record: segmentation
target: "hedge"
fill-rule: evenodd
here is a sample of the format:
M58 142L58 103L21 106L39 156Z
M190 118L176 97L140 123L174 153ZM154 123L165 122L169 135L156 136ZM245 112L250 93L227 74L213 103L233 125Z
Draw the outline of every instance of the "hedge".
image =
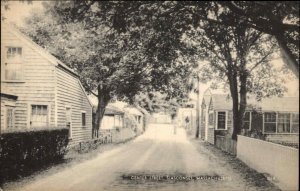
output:
M18 178L20 176L26 175L31 173L35 171L48 164L54 163L62 159L66 151L66 148L68 144L68 129L42 129L38 130L31 130L23 132L7 132L0 135L0 183L2 183L6 180Z

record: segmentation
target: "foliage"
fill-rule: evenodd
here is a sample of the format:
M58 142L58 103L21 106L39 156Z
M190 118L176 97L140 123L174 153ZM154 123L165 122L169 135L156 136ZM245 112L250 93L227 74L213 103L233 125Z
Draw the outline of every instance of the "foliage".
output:
M278 75L274 75L275 71L270 63L269 63L276 48L274 41L271 36L265 35L260 32L247 27L244 23L237 20L233 20L236 24L233 26L221 26L207 22L202 22L199 27L190 29L192 30L186 32L186 41L189 45L194 47L198 50L198 54L202 55L207 58L210 62L207 66L202 66L202 73L205 72L204 77L219 79L221 81L227 81L233 102L233 112L234 124L233 139L236 139L236 134L240 133L240 128L243 122L244 112L247 104L246 93L256 93L258 100L263 96L283 95L282 94L285 90L279 80ZM224 14L218 17L223 18Z
M124 128L130 128L134 129L138 126L137 121L133 118L135 117L127 112L125 112L124 115Z
M0 139L0 172L1 178L0 182L16 178L20 175L25 175L26 173L30 173L41 168L43 166L51 163L56 162L62 159L65 153L68 142L68 129L58 129L50 130L46 130L19 132L10 132L1 134Z
M180 102L184 99L178 97L172 98L168 97L167 94L163 94L158 92L148 92L150 93L139 94L136 96L135 101L138 105L144 108L150 113L164 112L168 113L172 116L175 116L177 112L177 109L181 106ZM183 88L187 88L186 86Z
M106 106L111 99L116 97L118 100L133 102L134 96L140 92L158 91L166 93L174 97L184 94L178 86L184 86L184 81L189 75L190 70L189 63L185 61L183 55L179 50L185 51L184 45L180 40L178 30L173 30L172 33L176 38L163 30L158 32L152 28L131 25L126 32L113 28L121 22L116 20L121 18L114 15L117 10L113 9L107 12L107 6L118 4L119 6L136 7L132 3L116 2L70 1L57 1L45 3L46 12L33 15L33 16L27 20L27 26L24 31L32 37L34 41L41 45L78 72L81 78L81 81L88 92L98 97L98 106L96 116L96 128L100 126L104 111ZM166 23L157 19L157 24L153 27L169 27L170 23ZM120 11L120 7L115 7Z
M138 2L125 2L103 3L102 6L104 11L102 16L107 17L106 13L110 13L107 19L111 21L115 21L112 26L120 31L127 31L132 25L137 26L147 26L155 24L153 28L157 31L166 30L170 32L173 28L180 34L185 31L190 30L191 27L199 27L203 21L221 27L235 26L237 24L241 23L248 28L251 28L264 34L268 34L274 37L280 49L285 62L297 77L299 76L299 2L283 1L264 2L254 1L255 2L243 1L236 2L228 1L204 1L200 2L182 1L147 2L140 1ZM155 27L157 20L164 21L165 27ZM172 34L176 38L181 38L181 35Z
M277 42L281 49L284 60L298 78L299 78L299 1L284 1L262 2L257 1L251 2L244 1L236 2L226 2L219 2L225 8L227 8L231 11L226 14L228 20L223 22L231 25L230 18L238 18L246 23L248 27L250 27L267 34L274 36Z
M30 32L41 45L53 47L51 52L60 58L80 73L82 81L86 89L91 93L98 96L98 103L96 124L100 124L107 103L114 97L132 102L134 97L141 92L153 92L158 91L174 98L182 96L184 90L178 87L187 86L188 78L192 76L192 71L195 66L194 58L208 58L214 70L206 75L213 74L222 79L227 78L233 100L236 120L242 119L247 92L252 92L264 96L259 88L263 87L269 92L265 96L281 94L281 89L277 88L270 90L269 87L277 87L277 81L270 83L255 83L259 80L254 72L258 72L259 78L271 71L269 61L277 43L288 60L296 65L296 61L290 53L292 47L296 50L299 43L298 31L299 19L297 4L281 2L272 4L243 2L198 2L160 1L156 2L144 1L111 1L107 2L89 1L59 1L47 3L45 16L49 18L35 16L29 20L30 25L34 32ZM295 24L284 24L285 19L292 23L295 19ZM258 70L258 65L262 65L264 71ZM294 46L289 46L286 44L294 42ZM240 12L236 8L243 9L244 13ZM239 99L237 91L241 91ZM257 13L261 16L257 20ZM287 34L291 37L281 36ZM296 74L299 70L293 70ZM237 112L241 106L241 112ZM269 10L265 12L261 10Z
M101 2L50 2L45 5L46 13L35 14L27 20L27 26L25 32L31 36L33 40L50 51L52 53L77 71L82 77L82 81L89 92L93 93L97 92L97 86L100 84L108 90L112 95L116 95L120 99L126 99L131 102L133 97L138 91L152 89L165 92L171 87L182 84L182 81L173 81L188 76L188 63L181 60L176 60L182 55L177 52L180 48L165 48L174 44L178 47L185 45L176 38L177 42L175 43L169 34L160 45L157 41L161 41L163 31L159 34L155 33L157 31L131 27L126 33L120 33L109 25L114 21L109 21L109 17L104 19L99 14L103 12ZM177 86L167 93L177 94L182 92L180 91L176 92ZM78 17L81 15L85 17Z
M286 28L282 19L286 18L286 11L279 12L283 9L297 8L293 5L289 6L289 3L282 2L278 4L273 2L271 12L276 15L276 19L281 19L280 22L272 23L272 13L266 16L269 20L266 22L267 30L257 27L253 27L257 21L255 12L241 19L237 14L236 10L233 10L230 4L241 6L249 12L252 8L251 3L243 2L236 4L228 1L228 4L216 1L212 2L174 2L140 2L133 5L129 3L108 3L103 5L104 9L104 13L114 13L110 19L117 19L117 23L112 26L121 33L129 31L132 26L146 27L161 33L171 35L190 45L186 48L191 55L197 55L198 58L207 58L210 60L209 69L214 69L209 73L221 79L227 79L233 101L233 107L235 128L234 129L233 138L236 139L236 135L239 131L242 121L246 104L246 98L247 92L257 93L259 100L262 96L281 95L284 90L277 81L271 81L265 80L261 83L261 79L268 75L272 69L269 63L277 44L282 51L287 42L281 42L280 32L274 33L278 28L277 24L284 29L279 31L289 33L296 32L297 34L298 29L291 31ZM167 28L163 26L156 28L156 20L163 21ZM259 7L262 14L264 14L263 8L270 6L263 2L263 6ZM292 17L295 19L300 18L296 13ZM297 74L299 66L292 70ZM254 3L256 12L259 3ZM174 31L183 35L179 36L171 32ZM284 49L285 54L291 50ZM291 27L295 29L299 23ZM254 72L258 71L258 78ZM300 42L297 38L294 42ZM259 69L257 67L261 65L264 65ZM172 26L168 25L172 22ZM294 59L289 58L290 61ZM267 93L263 94L265 90Z

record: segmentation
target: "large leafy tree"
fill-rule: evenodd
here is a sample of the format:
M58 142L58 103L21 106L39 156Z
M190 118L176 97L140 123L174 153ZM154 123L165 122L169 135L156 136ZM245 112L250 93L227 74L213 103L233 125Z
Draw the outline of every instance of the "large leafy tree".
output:
M122 61L132 58L132 62L144 67L149 74L149 78L143 77L144 83L138 83L137 88L141 84L152 84L148 86L142 86L163 90L170 90L167 85L174 77L171 68L178 68L187 66L178 59L181 55L191 55L209 56L201 53L207 53L216 56L211 59L211 67L221 69L217 64L212 64L223 55L227 63L229 68L226 73L229 84L234 83L234 86L230 86L233 99L233 110L237 111L235 116L235 130L233 139L239 131L238 129L243 113L243 108L238 109L245 104L245 93L240 93L240 99L236 99L238 92L252 91L243 85L248 83L248 79L255 79L254 69L244 67L250 63L259 63L253 66L263 65L266 70L271 68L268 64L269 54L261 45L268 41L262 39L263 34L268 34L275 37L277 43L283 51L284 55L288 55L288 49L282 48L284 44L280 44L276 35L269 31L277 27L272 23L266 31L256 25L249 15L240 17L238 12L229 5L218 1L210 2L188 2L166 1L160 2L141 1L137 2L113 1L106 2L84 1L76 1L72 2L55 2L47 9L54 19L58 19L62 31L58 34L63 34L64 39L68 40L60 47L65 47L67 42L72 42L67 38L74 36L66 27L74 27L75 35L80 29L87 30L89 35L93 34L97 37L89 38L94 42L100 42L96 39L104 33L103 39L110 41L114 39L117 45L125 42L126 49L119 52ZM186 48L186 40L183 34L198 28L205 29L205 34L199 34L193 37L201 37L203 42L207 36L209 42L217 43L217 46L206 46L206 51L200 51L196 48L190 50ZM288 9L289 5L283 2L274 5L272 13L276 15L282 14L281 21L285 26L284 19L299 18L298 14L286 15L289 11L279 11L283 9ZM295 37L289 41L292 45L299 42L297 30L287 30L288 27L281 27L284 33ZM235 4L250 12L251 4L244 2ZM87 89L91 90L103 87L103 81L98 85ZM258 55L249 53L257 47ZM42 34L53 36L48 31L42 30ZM297 75L298 70L295 66L292 71ZM176 70L179 76L183 76L181 70ZM218 77L224 77L224 72L220 72ZM62 53L67 50L59 50L58 55ZM89 49L83 45L82 50ZM247 56L253 56L252 58L247 60ZM73 63L80 63L75 59ZM260 76L266 74L261 71ZM108 48L103 48L104 53ZM97 57L104 54L97 54ZM81 71L80 66L76 67ZM279 92L278 89L272 92ZM256 11L251 14L256 15ZM300 25L296 20L296 25ZM292 46L297 50L297 46ZM126 56L129 52L131 56ZM262 57L262 61L257 60ZM88 85L93 84L88 81Z
M173 29L188 33L194 28L203 30L202 32L192 35L190 40L194 38L206 43L199 44L200 51L193 53L210 59L210 67L215 69L221 78L226 78L230 88L231 96L233 100L234 124L234 130L232 138L235 139L240 130L243 116L247 101L247 92L256 93L261 96L280 95L283 90L277 81L266 81L261 79L271 75L273 68L269 61L276 44L280 47L285 62L297 77L299 77L299 59L298 55L299 49L299 8L298 3L284 2L261 3L259 2L222 2L218 1L208 2L171 2L139 2L132 5L125 3L108 3L104 5L106 13L113 10L114 14L118 19L114 27L118 30L125 31L133 25L137 25L152 28L157 31L165 30L170 36L174 34L167 32ZM155 28L157 20L164 21L166 27ZM172 38L180 38L184 41L181 36L174 35ZM261 66L262 71L255 69L259 66ZM258 75L254 74L256 71Z
M279 76L274 76L276 70L271 66L270 61L272 58L272 54L276 51L277 47L274 39L270 35L266 35L253 29L246 27L248 26L238 20L231 20L236 23L235 25L226 27L204 21L200 25L200 26L191 30L186 33L189 40L189 45L197 48L199 54L201 54L210 61L208 67L202 66L202 73L208 77L214 77L223 80L225 79L228 84L233 103L233 130L232 139L236 140L241 128L243 125L243 119L247 103L247 93L256 94L258 99L260 99L264 96L281 95L285 89L279 80Z
M230 19L235 17L245 22L245 24L249 27L270 35L274 36L280 48L283 57L285 62L297 77L299 78L299 1L270 1L272 2L251 1L253 2L245 1L236 2L232 1L225 1L223 2L219 2L222 6L229 9L231 11L227 15L227 20L224 20L224 23L228 25L231 23Z
M175 117L177 112L178 108L182 106L181 101L185 100L180 97L169 97L168 95L160 93L161 92L148 92L146 93L138 94L135 99L135 103L140 106L144 108L150 113L164 112L168 114L173 118Z
M146 1L144 2L108 2L102 4L104 12L102 15L114 21L114 27L121 31L126 31L128 27L134 23L136 25L151 23L161 20L167 21L166 26L171 25L168 23L173 23L173 27L184 31L189 29L191 25L198 26L202 20L221 27L234 26L236 23L232 21L237 19L242 22L249 28L251 28L274 37L281 50L282 56L286 64L299 79L299 2L295 1L274 1L270 2L252 1L240 1L236 2L232 1L163 1L154 2ZM114 13L107 17L106 12Z
M121 25L120 16L115 16L116 9L106 10L106 6L119 2L70 1L57 1L52 2L44 3L45 12L35 14L27 20L27 27L23 30L32 37L34 41L47 49L52 53L78 72L82 82L86 90L98 98L98 103L95 124L93 130L93 136L98 136L98 131L104 114L105 108L111 99L115 97L120 100L125 100L130 102L134 101L135 95L141 92L158 91L166 94L171 97L177 97L185 94L177 86L184 86L184 79L188 78L190 72L190 68L182 55L185 52L184 45L180 40L178 31L170 28L171 31L162 30L158 32L148 27L130 25L125 32L116 25ZM169 27L158 21L155 26L158 27ZM124 4L123 5L135 7L134 3ZM176 39L169 35L171 33L176 34Z

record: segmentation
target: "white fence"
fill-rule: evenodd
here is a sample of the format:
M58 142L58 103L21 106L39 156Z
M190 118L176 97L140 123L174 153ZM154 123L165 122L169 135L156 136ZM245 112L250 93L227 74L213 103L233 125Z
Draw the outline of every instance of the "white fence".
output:
M237 143L237 157L247 164L247 165L261 173L267 173L279 181L279 186L284 190L298 190L299 166L298 167L299 157L299 150L297 149L288 147L273 143L252 138L239 135Z

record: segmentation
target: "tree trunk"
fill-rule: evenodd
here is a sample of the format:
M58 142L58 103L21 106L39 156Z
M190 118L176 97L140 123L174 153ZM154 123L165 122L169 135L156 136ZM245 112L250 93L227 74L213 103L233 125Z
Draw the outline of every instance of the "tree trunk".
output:
M199 112L200 108L199 106L200 102L200 96L199 98L200 92L200 83L199 76L197 76L197 98L196 113L196 133L195 137L198 138L199 138L200 130L200 110Z
M233 109L233 129L232 138L233 140L237 140L237 134L240 133L240 126L239 105L238 87L237 76L237 71L233 68L232 67L234 66L230 66L227 77L228 77L230 88L231 95L232 99Z
M244 119L244 115L247 105L247 79L248 75L246 71L243 68L243 72L240 75L240 95L239 112L239 122L238 127L239 125L239 132L238 130L237 134L240 134L241 128L243 127Z
M103 88L98 87L98 102L97 109L95 117L95 125L92 131L92 138L97 138L99 137L98 132L99 134L99 128L100 130L102 120L105 112L105 109L108 104L110 100L109 92Z
M240 132L241 127L240 124L241 124L239 108L239 102L238 93L234 93L233 95L232 93L233 107L233 129L232 138L233 140L237 140L237 136Z

